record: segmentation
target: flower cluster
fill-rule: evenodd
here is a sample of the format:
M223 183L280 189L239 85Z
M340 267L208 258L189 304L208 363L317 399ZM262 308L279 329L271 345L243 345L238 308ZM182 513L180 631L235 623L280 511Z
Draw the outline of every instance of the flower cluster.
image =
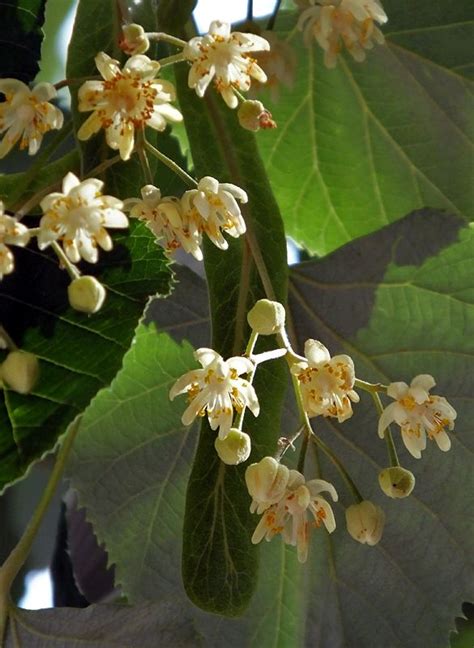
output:
M336 417L340 423L352 416L351 402L359 402L359 396L354 390L355 373L352 359L346 355L330 356L328 349L320 341L310 339L305 342L305 353L306 361L295 362L292 367L292 373L296 375L301 387L301 392L305 408L310 417L321 415L328 417Z
M203 233L221 250L228 249L228 243L224 237L223 232L233 237L238 237L247 231L237 200L242 203L247 203L247 194L237 186L229 183L220 183L214 178L207 176L199 181L196 188L185 192L180 199L174 196L162 197L159 189L151 185L145 186L142 190L142 199L129 199L126 204L131 216L145 221L148 227L163 244L168 253L172 253L181 248L186 252L191 253L198 261L203 259L201 247Z
M280 464L274 458L266 456L258 463L252 464L247 468L245 476L247 487L252 499L250 510L262 515L252 537L252 543L257 544L264 538L269 542L275 535L281 534L284 542L297 547L298 560L303 563L307 560L310 535L311 529L323 525L330 534L336 529L336 523L331 506L320 494L327 491L335 502L339 498L333 485L322 479L305 480L304 476L296 470L291 470Z
M192 64L189 74L188 83L190 88L194 89L199 97L203 97L212 80L216 89L230 108L236 108L238 104L238 98L235 90L245 92L249 90L252 78L264 84L268 78L251 53L265 51L271 48L267 40L254 34L235 32L231 32L229 23L213 20L206 35L192 38L183 50L184 57Z
M324 60L327 67L332 68L336 66L338 55L344 46L354 59L359 62L365 59L365 50L372 49L375 42L379 44L384 42L384 36L374 23L384 24L387 20L387 16L377 0L310 0L308 7L304 9L299 18L298 26L304 33L304 39L308 45L313 37L325 52Z

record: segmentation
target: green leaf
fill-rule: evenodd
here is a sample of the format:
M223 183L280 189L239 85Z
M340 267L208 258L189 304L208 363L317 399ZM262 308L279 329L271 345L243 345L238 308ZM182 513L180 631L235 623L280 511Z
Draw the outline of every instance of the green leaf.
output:
M133 645L142 648L154 648L158 645L176 648L188 648L193 645L195 634L190 618L184 617L181 610L173 601L157 605L148 605L133 607L122 605L92 605L84 609L63 608L35 611L13 609L5 641L5 648L50 648L55 645L65 648L75 648L79 645L85 645L89 648L128 648Z
M130 231L115 238L114 251L105 254L97 266L89 266L85 272L97 274L109 294L101 311L90 318L69 308L67 293L68 277L51 253L41 253L33 246L15 250L16 268L14 273L5 277L0 284L0 309L3 325L20 347L37 355L41 366L40 380L31 394L21 395L5 389L0 402L0 489L22 476L31 462L50 449L71 420L84 408L99 389L107 385L120 367L122 357L131 342L134 330L149 295L158 292L165 295L169 292L170 272L167 263L144 225L132 225Z
M43 34L41 28L44 21L44 14L45 0L19 0L15 2L0 2L1 21L0 26L0 59L2 63L2 70L1 77L15 78L27 83L33 80L39 69L38 62L40 58Z
M342 505L334 506L338 527L332 536L315 529L308 564L298 565L293 547L285 547L278 537L262 545L258 587L250 606L240 619L224 619L192 609L197 637L207 645L310 645L379 648L385 646L445 648L463 601L473 599L474 567L471 548L474 529L472 451L469 428L472 417L474 313L471 274L474 231L463 228L461 219L425 210L348 245L324 259L301 264L292 268L290 308L300 351L306 338L319 337L334 354L343 351L353 356L359 377L377 380L409 380L418 373L431 372L438 382L435 392L446 396L459 413L451 451L443 454L432 442L418 462L407 454L395 433L402 463L416 474L415 493L406 500L387 500L378 488L377 472L388 463L384 443L377 437L375 412L364 393L352 419L341 425L314 418L316 430L344 461L365 496L385 507L388 521L382 542L373 548L356 544L345 531L343 507L351 502L343 484L323 456L318 468L308 456L307 476L312 479L320 469L322 476L336 483ZM180 597L180 549L178 541L184 510L184 487L195 435L181 431L179 420L184 404L168 403L167 392L175 377L190 367L190 347L185 343L181 346L143 326L112 388L100 394L85 416L87 423L78 436L70 474L101 542L105 542L125 592L132 591L134 600L160 598L165 592ZM155 308L158 324L180 338L184 311L188 330L194 334L208 322L204 303L199 303L199 279L180 272L181 292L170 296L167 314ZM274 438L296 430L295 413L285 412L283 429L274 428ZM236 486L225 506L244 499L243 486ZM226 570L218 561L209 563L209 570ZM188 614L189 603L182 597L183 616Z
M333 71L324 67L321 48L314 42L309 50L303 45L302 34L296 28L294 15L279 21L281 36L286 38L297 54L296 80L292 88L282 88L278 103L266 101L278 124L278 129L258 134L259 147L284 218L287 233L308 250L324 255L350 240L378 229L415 209L427 206L448 209L470 220L473 215L471 172L473 130L471 117L472 93L468 80L456 72L459 65L464 69L471 54L472 26L469 1L458 2L455 9L440 0L422 0L415 5L409 0L392 0L383 4L390 19L386 26L387 46L375 46L361 65L345 54Z
M186 67L176 67L177 88L196 172L199 178L210 175L221 181L229 181L243 188L248 194L248 204L242 207L247 227L247 235L229 243L229 249L224 253L210 244L205 246L205 265L208 282L213 334L212 347L225 357L243 353L250 333L245 316L257 299L267 296L285 303L287 282L286 245L282 222L258 153L254 137L240 127L234 111L230 111L219 96L209 92L204 103L188 88ZM183 572L185 588L192 601L204 609L230 615L240 614L247 606L255 586L257 563L256 552L250 541L251 520L244 488L244 468L227 468L217 457L208 423L204 420L195 459L188 486L184 527ZM260 402L263 413L258 420L246 420L246 431L254 434L253 458L258 458L275 449L274 429L279 426L285 388L284 362L277 360L257 374L256 388L260 390ZM264 349L269 342L262 339L259 349Z

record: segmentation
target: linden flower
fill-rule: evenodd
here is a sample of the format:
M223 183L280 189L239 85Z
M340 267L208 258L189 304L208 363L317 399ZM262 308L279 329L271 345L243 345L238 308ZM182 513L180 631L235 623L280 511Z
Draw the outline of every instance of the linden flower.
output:
M27 245L30 239L30 234L28 228L18 222L16 218L4 214L4 205L0 200L0 281L4 275L9 274L14 271L14 258L12 253L8 246L13 245L23 247ZM1 344L0 344L0 348L6 348ZM0 338L0 343L4 339Z
M162 197L160 190L152 185L147 185L141 189L142 200L134 199L128 199L125 204L130 208L130 215L144 221L157 238L162 240L164 247L168 253L172 253L181 247L200 261L203 259L201 248L202 235L197 220L192 217L192 213L184 211L180 200L175 197Z
M249 382L239 377L242 374L253 372L254 366L250 359L240 356L232 357L225 361L215 350L207 348L200 348L195 351L194 356L199 361L203 368L190 371L179 378L171 389L169 394L171 401L178 395L187 393L190 401L189 405L182 416L182 423L189 426L198 415L203 417L206 413L212 430L219 428L219 437L222 439L226 437L232 425L234 407L240 413L245 406L249 408L254 416L258 416L260 408L254 388Z
M122 26L122 37L119 43L120 48L128 55L144 54L149 49L150 43L143 27L135 23L127 24Z
M82 125L77 134L79 140L87 140L101 128L105 129L107 143L112 149L119 150L122 160L128 160L134 147L135 129L142 129L147 126L162 132L166 127L167 121L178 122L182 120L182 114L168 102L175 100L175 88L170 82L155 78L160 68L159 63L139 54L129 58L121 71L118 62L101 51L95 58L96 65L104 81L89 80L84 83L78 93L79 102L78 109L83 112L94 111Z
M32 90L24 83L15 79L0 79L0 93L5 94L5 101L0 104L0 133L5 133L0 144L0 158L4 157L20 139L20 149L28 148L28 154L33 155L37 153L45 133L53 129L60 129L63 124L63 113L48 101L56 96L56 90L52 84L44 82L36 85Z
M307 361L297 362L293 364L291 371L299 380L304 407L310 417L321 415L333 417L337 417L340 423L353 416L351 402L359 402L359 396L353 389L355 378L354 364L351 358L346 355L330 356L328 349L320 341L310 339L305 342L305 354Z
M214 85L226 103L231 108L237 108L238 100L233 88L241 91L248 91L251 84L251 77L262 83L266 81L266 75L254 58L250 57L250 52L269 50L268 40L254 34L235 32L231 33L229 23L214 20L210 25L208 34L192 38L183 50L183 54L192 64L188 78L189 87L195 89L198 96L203 97L210 83L214 78Z
M245 479L248 491L252 498L250 509L252 513L256 512L260 514L272 505L277 503L284 497L290 475L289 469L272 457L266 456L258 463L251 464L247 469L245 475Z
M222 230L236 239L246 231L246 225L237 202L246 203L248 199L246 192L237 186L229 183L220 183L214 178L207 176L199 181L197 189L186 191L181 200L185 213L189 213L189 218L199 222L201 230L206 233L213 243L219 248L224 250L228 248L228 243L222 235Z
M453 430L457 413L444 397L429 394L429 390L436 384L434 378L429 375L419 375L412 380L410 386L403 382L396 382L389 385L387 391L388 396L396 400L386 407L379 420L378 431L379 436L383 438L386 429L390 423L395 422L400 426L403 442L410 453L416 458L421 458L421 451L426 448L426 435L431 440L435 440L439 448L443 451L448 451L451 446L451 441L445 429Z
M278 100L279 90L281 85L289 88L293 85L296 67L296 58L295 51L287 41L280 39L273 31L263 31L262 36L269 42L270 50L256 53L255 57L258 63L265 73L267 78L265 85L270 91L272 101L276 102ZM262 86L257 82L255 89L260 90Z
M100 194L104 183L97 179L87 179L81 182L73 173L69 172L63 180L62 193L51 193L44 198L40 204L44 214L40 222L40 231L38 235L38 246L41 251L55 241L62 240L64 250L68 258L74 263L78 263L81 258L91 263L98 262L98 246L107 251L112 250L112 240L105 228L124 228L128 226L128 219L122 211L123 202L114 197Z
M365 59L365 50L371 49L375 43L384 43L384 37L380 30L374 25L374 21L384 24L388 19L381 5L375 0L317 0L310 0L310 6L301 13L297 25L299 29L304 31L304 38L307 45L313 36L325 52L325 65L329 68L334 68L337 63L337 57L344 45L353 58L360 63Z
M270 506L263 514L252 536L252 543L256 544L264 538L269 541L276 535L281 533L284 542L297 547L298 562L303 563L307 560L310 532L312 527L320 527L322 523L328 532L332 533L336 527L334 515L330 505L320 494L327 491L335 502L338 498L336 490L330 483L324 480L316 479L306 482L304 476L296 470L290 470L287 486L285 493L280 501Z

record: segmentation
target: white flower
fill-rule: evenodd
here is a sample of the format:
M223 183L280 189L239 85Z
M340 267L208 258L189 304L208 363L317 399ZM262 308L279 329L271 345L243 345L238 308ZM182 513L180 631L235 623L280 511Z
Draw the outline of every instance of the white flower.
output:
M29 155L36 154L41 144L43 135L50 130L62 128L63 122L63 113L48 101L56 96L56 90L52 84L44 82L36 85L31 91L25 83L15 79L0 79L0 93L5 94L5 101L0 104L0 133L5 133L0 144L0 158L4 157L20 139L20 149L28 148Z
M186 191L181 200L185 213L189 213L189 218L199 222L200 227L217 247L224 250L228 248L228 243L222 235L222 230L236 239L246 231L246 225L237 202L246 203L248 199L247 194L237 186L229 183L220 183L214 178L207 176L199 181L197 189Z
M410 386L403 382L391 383L386 391L388 395L396 400L386 407L380 418L378 429L379 436L383 438L386 429L390 423L395 422L400 426L403 442L410 453L416 458L421 458L421 451L426 448L426 434L430 440L435 440L439 448L443 451L448 451L451 446L451 441L445 429L453 430L457 413L444 397L429 394L429 390L436 384L432 376L428 375L419 375L412 380Z
M14 258L12 253L8 246L13 245L23 247L27 245L30 239L30 235L27 227L18 222L16 218L4 214L4 203L0 201L0 281L4 275L9 274L14 271Z
M77 134L79 140L87 140L101 128L105 128L106 140L111 149L119 150L122 160L129 159L134 147L135 129L142 129L147 126L159 131L165 130L168 121L177 122L182 120L182 114L168 102L175 100L175 88L170 82L160 79L154 79L160 68L159 62L150 60L147 56L138 54L129 58L121 70L117 61L101 51L94 59L104 81L93 80L87 81L82 85L78 94L79 102L78 111L94 111L82 125Z
M310 417L321 415L333 417L337 417L340 423L353 416L351 402L359 402L359 396L353 389L355 378L354 364L351 358L346 355L330 356L328 349L320 341L310 339L305 342L305 355L308 360L294 363L291 369L292 373L296 375L299 380L304 407Z
M122 30L122 37L119 43L120 48L128 55L144 54L150 48L150 42L142 26L134 23L123 25Z
M185 425L190 425L198 415L203 416L207 413L210 425L213 430L219 429L219 438L225 438L230 430L232 423L234 407L239 413L245 407L249 408L256 417L259 413L259 403L253 386L246 380L238 377L242 374L253 372L254 366L250 360L241 356L232 357L225 361L215 350L205 348L195 350L194 357L199 361L203 368L190 371L179 378L171 389L169 394L171 401L178 395L187 393L190 401L189 405L183 414L181 422Z
M251 439L249 435L236 428L231 428L229 432L224 439L217 437L214 442L214 446L221 461L227 465L237 465L244 462L249 458L251 451Z
M248 33L230 32L230 24L220 21L212 21L207 35L192 38L183 50L183 54L192 64L189 74L188 81L189 87L195 89L198 96L202 97L213 79L216 88L231 109L237 107L238 101L233 89L244 91L249 90L251 83L251 77L262 83L266 82L266 75L256 62L255 58L250 57L250 52L269 50L269 43L262 37Z
M69 259L74 263L78 263L81 258L91 263L98 262L98 246L107 251L112 250L112 240L105 228L124 228L128 226L128 219L122 211L123 202L114 197L100 194L104 183L97 179L87 179L81 182L73 173L69 172L63 180L62 193L57 192L47 195L40 204L44 214L40 222L40 231L38 235L38 246L41 251L54 241L58 240L62 241L64 250Z
M160 190L152 185L147 185L141 189L142 200L128 199L125 204L130 210L130 215L144 221L157 238L163 241L164 246L168 253L172 253L181 248L195 257L199 261L203 259L201 248L202 234L199 225L200 219L193 218L193 212L183 210L181 200L175 197L162 197Z
M333 486L327 481L316 479L306 482L304 476L296 470L290 470L286 489L284 494L280 500L265 510L252 536L252 541L255 545L264 538L269 541L276 535L281 533L284 542L297 547L297 554L299 562L304 563L307 558L311 527L320 527L322 523L328 532L332 533L336 527L334 515L330 505L320 494L325 491L330 493L334 502L339 498Z
M374 42L381 44L385 41L383 35L374 24L374 20L380 24L385 23L388 19L381 5L375 0L317 0L310 0L310 6L301 13L298 22L298 28L304 31L305 42L309 45L313 36L325 52L325 65L329 68L335 67L337 63L337 57L344 45L353 58L359 62L365 60L365 50L373 48Z
M385 515L382 508L367 500L365 500L357 504L354 504L348 507L345 512L347 529L351 537L362 544L367 544L372 547L379 542L382 536L385 520Z

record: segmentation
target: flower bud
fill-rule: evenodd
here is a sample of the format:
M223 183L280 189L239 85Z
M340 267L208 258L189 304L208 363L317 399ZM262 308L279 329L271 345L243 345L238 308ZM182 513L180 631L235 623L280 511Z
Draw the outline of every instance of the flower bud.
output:
M347 529L352 538L363 544L367 544L372 546L378 543L382 536L385 519L384 511L378 506L367 500L365 500L357 504L354 504L348 507L345 512Z
M247 320L251 328L258 333L264 335L268 335L276 333L283 328L285 321L285 310L282 304L278 302L265 299L260 299L249 312L247 316Z
M216 437L214 445L218 455L222 462L228 465L237 465L247 460L251 451L251 440L249 435L235 428L231 428L228 434L223 438Z
M278 127L276 123L272 118L271 114L259 100L246 100L241 103L237 113L240 125L245 129L255 132L261 129L269 129Z
M259 514L261 513L272 504L281 500L285 493L290 475L289 469L285 466L281 464L272 457L266 456L258 463L251 464L246 470L245 477L248 491L253 499L250 510Z
M104 303L106 292L104 287L95 277L86 275L73 280L68 287L68 296L71 307L78 311L90 314L98 312Z
M34 387L37 381L39 374L39 364L36 356L31 353L19 350L14 350L9 353L0 368L0 378L13 390L22 394L29 394Z
M119 44L120 48L127 54L130 55L143 54L149 49L150 43L142 26L133 23L122 26L122 37Z
M401 467L397 466L398 467L390 467L385 469L380 472L378 477L380 486L382 490L388 497L395 498L403 498L409 496L413 490L415 485L415 478L412 472Z

